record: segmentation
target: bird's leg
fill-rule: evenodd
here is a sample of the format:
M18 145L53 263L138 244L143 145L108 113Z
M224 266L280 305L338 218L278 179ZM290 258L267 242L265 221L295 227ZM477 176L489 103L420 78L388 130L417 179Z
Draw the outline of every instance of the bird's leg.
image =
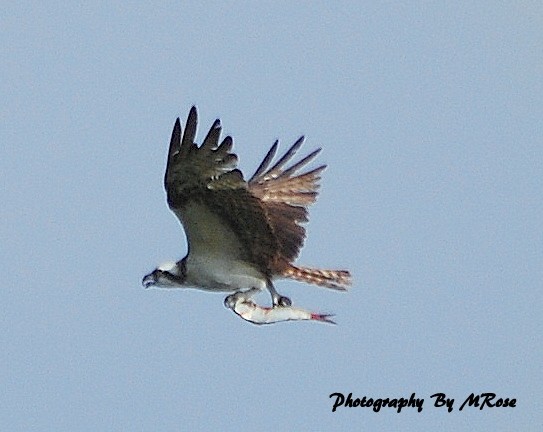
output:
M291 306L292 302L291 301L288 297L280 295L276 290L271 281L268 281L267 286L268 289L272 297L272 301L273 307L279 306L286 307Z
M234 309L236 303L243 301L248 301L260 290L257 288L252 288L246 291L238 291L233 294L229 295L225 298L224 303L225 307L230 309Z

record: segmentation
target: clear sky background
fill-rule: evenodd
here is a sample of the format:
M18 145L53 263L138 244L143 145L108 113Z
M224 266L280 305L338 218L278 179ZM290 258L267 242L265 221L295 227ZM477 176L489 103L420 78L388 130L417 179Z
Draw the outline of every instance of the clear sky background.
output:
M12 431L203 430L271 431L308 430L541 430L543 230L543 8L540 2L88 2L20 2L4 4L0 17L1 124L0 133L0 272L1 276L0 429ZM299 263L352 269L354 285L348 294L286 281L277 286L299 306L336 314L337 326L304 322L254 327L223 307L224 295L188 290L143 290L140 279L161 261L184 257L186 245L182 229L166 205L162 182L170 131L178 115L184 121L193 103L200 109L200 140L217 116L234 139L242 170L250 175L277 137L286 148L302 133L307 136L304 152L323 146L319 160L328 164L319 201L312 208L307 241ZM332 392L379 398L409 397L413 393L425 399L423 412L342 408L332 414ZM469 393L490 392L518 399L516 409L457 410ZM433 407L430 396L439 391L456 400L453 413Z

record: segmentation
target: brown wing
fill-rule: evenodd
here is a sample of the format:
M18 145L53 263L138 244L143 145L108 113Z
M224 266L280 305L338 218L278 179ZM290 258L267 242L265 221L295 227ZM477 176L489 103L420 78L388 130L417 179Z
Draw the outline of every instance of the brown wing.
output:
M197 114L196 107L191 108L184 133L181 140L181 127L179 118L176 120L172 134L168 155L168 161L164 181L170 207L178 208L193 195L194 191L201 191L219 189L246 189L246 183L243 179L242 173L237 169L237 156L230 152L233 145L232 137L226 136L219 146L219 140L221 132L221 127L219 119L215 120L201 146L197 146L194 141L197 127Z
M276 153L279 143L276 141L248 183L250 192L262 202L262 206L272 230L278 243L279 256L276 256L276 262L281 261L292 262L297 257L305 239L305 228L301 225L308 220L308 214L307 207L316 200L321 172L325 169L327 165L322 165L308 172L297 174L299 170L315 158L321 149L317 149L296 163L285 169L303 143L305 137L301 136L289 149L272 167L268 169Z
M233 142L229 135L219 144L221 129L219 120L215 121L200 147L194 143L197 126L197 112L194 106L190 111L183 136L179 119L175 123L170 143L165 179L168 204L183 225L187 237L190 253L199 254L215 253L237 258L254 263L262 270L267 269L278 251L278 244L259 199L250 192L241 172L237 168L237 156L231 152Z

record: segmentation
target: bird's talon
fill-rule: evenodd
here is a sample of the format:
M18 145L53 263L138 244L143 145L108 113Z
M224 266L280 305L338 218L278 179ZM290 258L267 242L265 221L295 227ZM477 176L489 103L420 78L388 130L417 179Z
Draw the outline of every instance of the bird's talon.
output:
M291 299L285 296L280 296L277 303L277 306L286 307L290 307L292 304Z

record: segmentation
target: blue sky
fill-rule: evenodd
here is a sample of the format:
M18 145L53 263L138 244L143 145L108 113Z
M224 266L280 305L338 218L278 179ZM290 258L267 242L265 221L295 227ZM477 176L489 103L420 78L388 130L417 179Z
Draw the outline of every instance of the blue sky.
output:
M139 3L97 2L81 6L71 2L22 2L5 5L0 20L1 121L0 136L2 326L0 421L2 429L14 431L191 430L285 431L290 430L539 430L541 426L541 345L543 206L543 67L542 8L539 2L335 2L153 2ZM319 160L328 164L319 201L312 208L307 241L299 263L352 269L354 284L350 293L337 293L284 280L277 285L296 305L336 314L337 326L300 322L258 327L244 322L222 306L223 295L187 290L143 290L140 278L165 259L180 259L186 252L185 237L165 201L162 180L169 137L176 116L184 120L193 103L200 109L200 139L217 116L234 139L242 170L251 173L276 138L286 146L305 133L305 152L323 146ZM423 412L342 408L332 414L331 392L378 398L423 397ZM439 391L455 399L455 409L471 393L491 392L518 399L517 408L453 411L433 408L430 396Z

